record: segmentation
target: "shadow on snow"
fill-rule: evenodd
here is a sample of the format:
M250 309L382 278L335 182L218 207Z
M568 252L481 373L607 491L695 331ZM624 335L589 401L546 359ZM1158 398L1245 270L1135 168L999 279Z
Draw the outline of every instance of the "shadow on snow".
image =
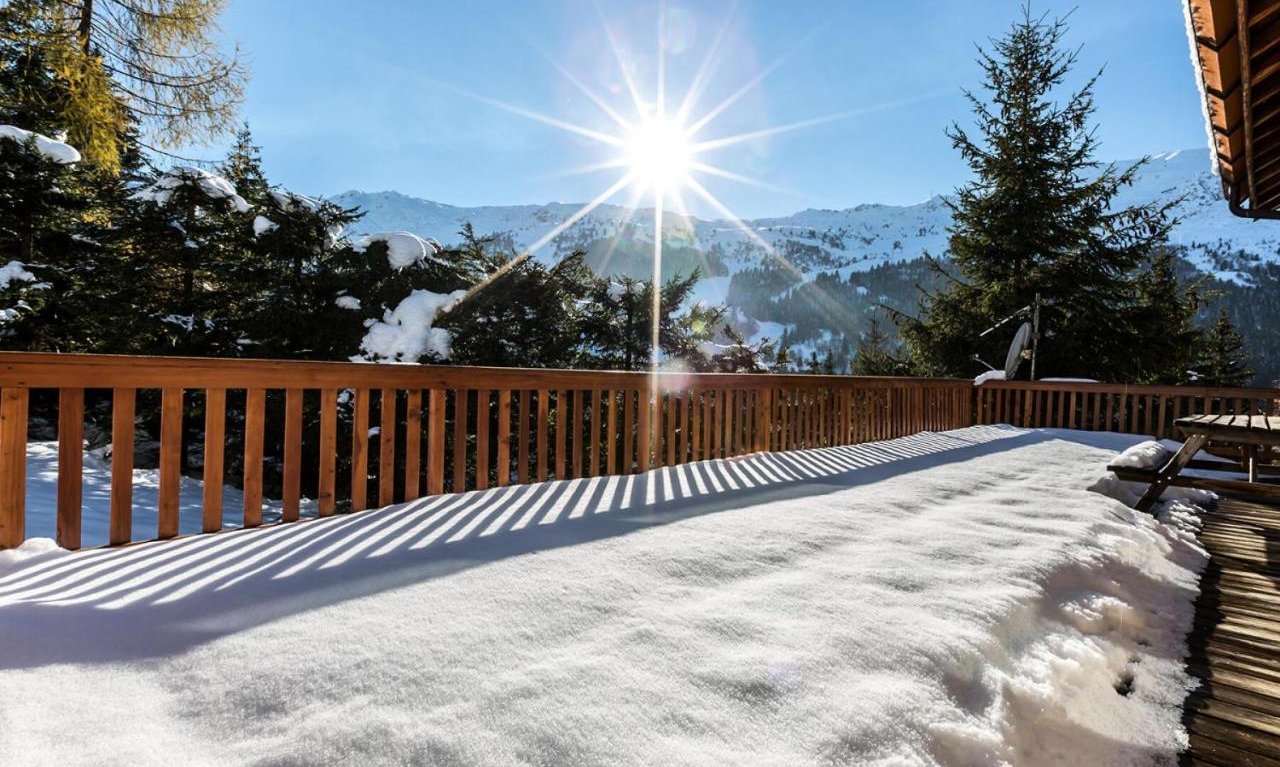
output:
M645 528L712 513L843 490L938 465L959 462L1029 444L1075 435L990 426L949 433L924 433L887 442L705 461L628 476L567 480L431 497L368 512L214 535L200 535L118 549L95 549L32 563L0 579L0 668L26 668L56 663L103 662L164 656L291 614L424 581L508 557L622 535Z

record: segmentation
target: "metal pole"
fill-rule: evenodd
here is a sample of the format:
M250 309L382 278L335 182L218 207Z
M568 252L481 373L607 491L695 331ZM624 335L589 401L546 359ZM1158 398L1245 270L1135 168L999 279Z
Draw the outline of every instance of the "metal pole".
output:
M1041 302L1040 293L1036 292L1033 304L1032 354L1031 358L1030 381L1036 381L1036 369L1038 346L1038 342L1040 335L1040 308Z

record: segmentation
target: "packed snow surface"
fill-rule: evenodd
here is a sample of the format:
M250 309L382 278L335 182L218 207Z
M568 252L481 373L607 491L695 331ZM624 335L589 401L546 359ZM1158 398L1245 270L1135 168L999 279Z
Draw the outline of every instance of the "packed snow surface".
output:
M1087 488L1103 474L1109 458L1137 440L1113 435L976 427L867 445L699 463L637 476L575 480L435 497L378 511L281 526L61 556L32 543L0 565L0 749L14 765L60 765L110 760L129 765L386 764L459 765L1170 765L1186 740L1179 713L1189 680L1181 666L1203 554L1186 530L1154 520Z
M76 163L81 160L81 155L77 149L62 141L11 125L0 125L0 139L8 139L24 144L34 141L35 150L45 158L59 164L67 165Z

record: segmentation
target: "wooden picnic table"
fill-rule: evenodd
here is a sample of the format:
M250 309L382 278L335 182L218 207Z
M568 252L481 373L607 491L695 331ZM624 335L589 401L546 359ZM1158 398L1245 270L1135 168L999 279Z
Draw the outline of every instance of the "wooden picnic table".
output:
M1109 467L1120 479L1151 483L1135 508L1148 512L1170 485L1194 487L1257 495L1280 496L1280 486L1260 479L1261 474L1276 475L1275 471L1261 463L1260 454L1264 448L1280 447L1280 417L1260 415L1222 415L1202 414L1175 419L1174 426L1185 438L1181 449L1158 469L1140 469L1129 467ZM1209 442L1240 449L1241 462L1196 460L1195 455ZM1180 473L1187 468L1244 474L1244 479L1184 476Z

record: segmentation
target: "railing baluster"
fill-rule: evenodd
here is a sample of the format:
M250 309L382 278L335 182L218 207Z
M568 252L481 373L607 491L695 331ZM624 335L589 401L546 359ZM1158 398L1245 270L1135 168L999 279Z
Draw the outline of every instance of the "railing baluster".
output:
M205 436L203 457L202 532L216 532L222 529L226 414L226 390L219 388L205 390Z
M619 470L619 474L631 474L634 470L633 454L635 435L635 391L625 388L622 392L623 422L623 448L622 452L623 464Z
M245 527L256 527L262 524L263 476L263 455L265 428L265 389L255 388L246 391L243 481L243 523Z
M651 438L651 425L653 410L651 379L646 378L638 394L638 407L637 414L638 418L637 435L637 472L642 473L649 471L651 464L652 443Z
M617 458L618 422L618 413L617 392L611 389L605 391L605 405L607 412L607 425L605 455L605 474L612 475L619 473Z
M370 408L371 390L366 388L359 388L353 391L353 410L350 495L351 511L359 511L367 508L369 415Z
M556 415L554 475L556 479L560 480L568 478L567 472L569 464L567 455L568 413L568 393L562 389L556 392Z
M406 391L405 462L403 484L403 497L406 502L414 500L420 496L421 450L423 437L422 426L422 390L415 388Z
M183 389L166 388L162 390L159 466L159 484L157 518L157 538L164 539L175 537L179 532L179 502L183 409Z
M456 389L454 393L454 409L455 417L453 435L453 477L451 490L455 493L464 492L467 488L467 446L469 434L468 421L468 409L469 391L465 389Z
M84 392L83 388L64 388L59 390L58 423L58 477L56 533L58 545L68 549L79 549L82 544L82 528Z
M290 388L285 391L284 455L282 482L282 522L292 522L298 520L300 516L302 446L302 419L304 391L300 389Z
M318 482L317 489L317 514L321 517L328 517L334 513L336 505L336 463L337 441L337 389L326 388L321 391Z
M446 392L442 389L433 388L429 391L428 412L428 451L427 494L436 495L444 492L445 457L446 403Z
M378 494L376 506L383 507L394 504L394 494L396 461L395 452L397 417L397 389L389 387L381 388L380 406L378 473Z
M517 436L519 443L517 454L518 455L517 480L518 484L527 484L529 480L530 448L530 423L531 419L530 406L530 391L522 389L519 393L518 404L518 423Z
M584 396L585 392L580 389L573 389L572 408L573 430L571 434L572 442L573 468L573 477L580 478L584 476Z
M589 451L588 460L588 476L607 475L609 470L601 471L600 464L601 444L601 437L604 426L604 419L601 409L601 391L593 388L589 393L591 403L590 408L589 423L590 439L588 447Z
M112 419L111 498L110 504L108 541L112 546L130 542L132 534L132 497L134 442L134 419L136 403L136 390L132 388L117 388L113 390Z
M476 393L476 482L475 486L478 491L488 489L489 485L490 453L490 424L491 404L490 399L492 392L488 389L479 389Z
M536 435L535 458L536 463L535 475L538 482L546 481L548 474L548 432L550 427L549 402L550 392L546 389L540 389L537 393Z
M496 465L496 483L498 487L506 486L510 479L511 403L511 390L503 389L498 391L498 411L497 415L498 423Z

